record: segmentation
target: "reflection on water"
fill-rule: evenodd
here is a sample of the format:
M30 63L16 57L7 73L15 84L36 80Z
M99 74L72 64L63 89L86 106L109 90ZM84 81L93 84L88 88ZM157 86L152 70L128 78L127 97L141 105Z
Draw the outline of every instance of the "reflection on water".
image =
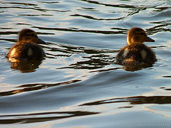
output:
M19 70L23 73L32 72L36 71L34 70L37 69L41 63L41 61L38 61L34 60L34 61L20 62L15 62L11 63L11 69L14 69Z
M140 1L132 0L128 1L122 0L110 1L96 0L48 1L42 0L36 1L34 0L26 1L4 0L0 2L0 46L0 114L0 124L7 128L14 127L49 127L53 128L60 127L91 127L95 128L104 127L120 127L135 128L140 127L144 128L148 127L153 128L159 127L170 128L170 90L170 60L170 35L171 29L170 16L171 12L170 9L171 1L167 0L160 1L156 0L150 1ZM156 42L147 44L156 54L158 61L151 67L144 68L136 71L125 71L123 66L115 64L115 57L121 47L126 46L126 32L133 27L140 27L144 29L150 37L156 40ZM46 53L46 59L41 62L20 64L16 63L10 64L5 57L9 49L16 41L18 31L24 28L29 28L34 30L47 44L41 45ZM155 89L159 90L156 93Z

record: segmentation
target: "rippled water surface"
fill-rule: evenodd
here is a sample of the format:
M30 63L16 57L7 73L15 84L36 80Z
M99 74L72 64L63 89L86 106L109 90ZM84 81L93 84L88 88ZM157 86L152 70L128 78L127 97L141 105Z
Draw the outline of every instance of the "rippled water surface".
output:
M1 0L0 3L0 90L0 127L7 128L20 128L18 127L32 128L112 128L116 127L121 128L171 128L171 91L171 39L170 35L171 29L171 0L88 0L26 0L19 1L17 0ZM153 66L136 71L125 71L121 65L115 64L115 57L119 49L126 45L126 34L129 29L136 26L143 28L151 38L155 39L155 43L145 43L151 47L156 54L158 60ZM14 68L15 66L8 62L5 56L8 52L9 48L16 42L18 32L24 28L30 28L37 32L39 37L48 43L42 45L47 55L45 60L38 66L27 70L20 68Z

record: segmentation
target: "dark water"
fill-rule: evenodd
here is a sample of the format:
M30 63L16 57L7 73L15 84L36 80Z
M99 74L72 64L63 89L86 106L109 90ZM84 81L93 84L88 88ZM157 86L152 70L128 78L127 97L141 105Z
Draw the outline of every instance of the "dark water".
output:
M171 39L170 35L171 29L171 0L143 0L139 1L135 0L66 0L53 0L49 1L43 0L16 1L12 0L1 0L0 3L0 94L0 127L7 128L13 127L36 128L110 128L118 127L119 128L171 128L171 82ZM116 54L120 48L126 45L126 34L129 29L134 26L141 27L147 31L148 35L157 42L145 43L151 47L156 54L158 61L151 67L132 72L124 70L122 66L114 63ZM18 31L24 28L30 28L36 31L41 39L47 42L43 47L47 56L45 60L35 69L27 71L13 69L11 63L9 63L5 57L9 49L16 41Z

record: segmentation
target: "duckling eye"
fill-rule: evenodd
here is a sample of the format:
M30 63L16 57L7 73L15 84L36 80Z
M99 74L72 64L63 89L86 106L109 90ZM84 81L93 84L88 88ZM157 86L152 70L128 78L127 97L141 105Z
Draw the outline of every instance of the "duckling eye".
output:
M30 33L26 36L36 37L38 36L32 33Z
M27 33L27 36L37 37L38 36L34 33L32 32L28 32L30 33Z
M141 33L141 35L146 36L146 34L145 33Z
M31 34L31 36L36 37L36 35L35 34Z

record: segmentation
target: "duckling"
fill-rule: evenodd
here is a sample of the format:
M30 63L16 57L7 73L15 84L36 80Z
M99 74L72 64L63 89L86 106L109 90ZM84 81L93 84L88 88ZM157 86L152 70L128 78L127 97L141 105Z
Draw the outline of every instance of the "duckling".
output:
M126 66L131 67L136 67L144 65L148 66L147 65L151 66L157 60L154 52L148 47L144 44L142 43L147 42L155 42L154 40L147 36L144 30L140 28L136 27L132 27L128 32L127 37L127 41L128 45L122 48L119 52L116 57L116 63Z
M18 35L18 40L16 44L10 48L9 53L8 51L7 57L10 62L18 62L32 60L43 60L45 56L45 54L43 50L40 46L39 44L41 43L45 43L45 42L38 38L38 37L35 31L34 31L30 29L24 29L20 31Z

